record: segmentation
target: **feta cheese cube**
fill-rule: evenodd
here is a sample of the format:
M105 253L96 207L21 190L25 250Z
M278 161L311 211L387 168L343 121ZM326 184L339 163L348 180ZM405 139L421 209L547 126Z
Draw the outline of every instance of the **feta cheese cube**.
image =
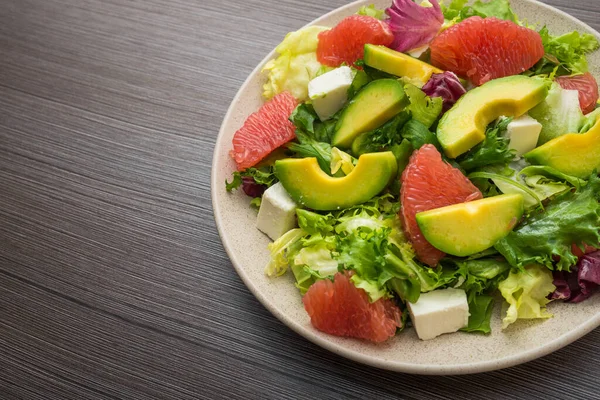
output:
M343 107L347 100L347 92L353 81L354 75L350 67L344 66L330 71L311 80L308 85L309 97L317 114L322 121L326 120L330 118Z
M442 334L455 332L468 325L469 311L466 293L461 289L448 289L435 290L427 293L422 293L416 303L408 303L408 308L412 322L418 336L422 340L430 340Z
M524 154L534 149L537 145L538 139L543 126L540 123L527 114L526 114L514 119L507 125L505 136L510 139L509 148L516 150L516 155L520 157Z
M261 231L269 236L272 240L276 240L285 233L296 226L296 216L295 212L297 205L284 188L282 184L279 182L266 190L263 195L257 219L257 228Z

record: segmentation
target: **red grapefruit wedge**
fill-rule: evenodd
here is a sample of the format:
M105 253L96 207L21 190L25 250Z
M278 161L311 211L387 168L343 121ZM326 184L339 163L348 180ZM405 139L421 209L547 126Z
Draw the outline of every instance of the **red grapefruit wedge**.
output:
M538 32L518 25L513 22L492 18L482 18L478 16L473 16L449 28L436 37L430 45L431 51L431 63L437 67L454 72L458 75L469 79L478 86L492 79L519 74L530 68L544 56L544 50L541 37Z
M402 326L401 319L402 312L390 299L380 299L370 304L368 296L363 289L356 288L351 281L348 273L336 273L333 283L330 279L320 280L314 283L303 297L304 306L311 319L311 323L316 329L332 335L357 338L375 342L382 342L393 336L397 328Z
M295 138L295 127L288 119L292 112L298 104L295 98L288 92L282 92L263 105L259 110L248 117L241 128L235 132L232 142L233 148L230 152L230 156L235 160L238 170L241 171L256 164L277 148Z
M426 144L413 153L401 177L402 183L400 195L401 207L400 215L405 232L412 244L418 259L422 262L432 267L437 265L439 261L445 254L431 245L423 236L416 222L416 214L420 212L482 198L482 194L459 170L442 160L441 155L437 149L431 144Z
M599 92L598 85L595 78L588 71L585 74L557 77L556 80L563 89L572 90L578 90L579 96L580 107L583 113L586 114L594 110L599 97Z
M332 67L338 67L344 63L351 65L363 56L365 44L383 45L388 46L394 41L394 36L387 24L384 22L372 17L360 15L353 15L345 18L333 28L329 30L321 32L318 37L317 58L320 63Z

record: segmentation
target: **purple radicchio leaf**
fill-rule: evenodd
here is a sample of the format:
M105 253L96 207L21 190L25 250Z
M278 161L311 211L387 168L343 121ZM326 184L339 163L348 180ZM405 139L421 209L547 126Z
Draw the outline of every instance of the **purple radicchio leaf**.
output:
M439 31L444 21L443 13L437 0L428 0L433 7L425 7L415 3L413 0L393 0L391 7L387 8L385 12L390 17L387 21L395 39L390 47L398 51L403 52L411 50L429 43L436 35Z
M265 185L259 184L255 181L253 177L249 176L243 176L242 179L242 188L244 192L247 196L253 197L253 198L262 196L262 195L268 187Z
M569 302L576 303L583 301L591 296L597 290L600 285L600 251L595 251L581 257L576 265L572 268L571 272L557 271L553 272L554 282L556 289L550 298L564 300Z
M442 113L444 113L450 109L466 91L456 74L448 71L440 74L433 74L426 84L423 86L422 90L430 97L441 97L443 100L443 104Z

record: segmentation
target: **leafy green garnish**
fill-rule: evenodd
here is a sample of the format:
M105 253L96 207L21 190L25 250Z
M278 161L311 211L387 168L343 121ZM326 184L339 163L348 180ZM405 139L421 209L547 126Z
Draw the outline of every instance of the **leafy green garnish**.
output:
M473 5L468 5L468 0L452 0L448 6L442 4L442 11L446 20L454 20L454 22L459 22L467 18L474 16L479 16L483 18L490 17L494 17L515 22L518 22L518 18L510 6L510 2L507 0L493 0L485 2L478 0L473 3Z
M425 144L432 144L441 151L441 145L440 145L436 135L432 132L424 125L416 119L412 119L406 123L402 129L401 135L404 139L408 140L414 149L419 149Z
M395 144L399 144L402 137L400 133L401 129L410 118L410 114L406 111L402 111L397 115L378 128L374 130L361 134L355 141L352 146L355 156L371 152L378 152L386 149Z
M548 318L553 316L546 311L546 306L550 301L547 296L555 290L553 283L552 273L547 269L542 266L532 264L519 271L512 271L506 279L499 284L499 289L501 293L508 305L504 307L506 315L503 319L502 329L506 328L518 319Z
M303 103L296 107L296 108L289 117L290 120L296 127L304 132L313 139L318 142L330 143L333 134L335 130L335 126L337 122L337 118L336 116L322 123L311 104Z
M594 245L600 242L600 180L595 173L590 176L587 184L574 192L570 191L558 196L547 205L545 212L537 212L532 214L514 230L494 246L507 260L513 266L521 269L530 264L538 263L552 269L569 271L579 258L573 254L571 246L575 244L587 244Z
M385 11L380 9L377 9L374 4L371 4L367 6L362 6L356 14L368 16L381 20L385 18Z
M581 34L577 31L573 31L559 36L550 35L546 25L539 31L546 54L544 59L539 62L531 69L539 73L548 73L550 67L561 66L557 73L559 75L567 75L573 73L583 73L588 71L587 54L599 48L600 44L593 34Z
M515 156L514 150L509 149L509 139L502 135L505 132L508 125L512 120L512 118L504 118L498 122L491 124L486 130L484 141L476 146L471 150L457 160L461 168L468 172L482 167L487 165L498 164L505 164L510 162Z
M478 295L470 299L468 303L470 316L469 317L467 327L461 329L461 331L473 333L474 332L488 334L491 332L491 328L490 324L494 301L493 297L485 295Z
M436 97L432 98L427 96L423 91L413 84L408 83L404 85L405 93L409 99L410 103L406 110L411 111L412 118L422 123L428 130L438 118L442 110L443 102L442 97Z
M279 181L274 174L274 170L272 166L267 167L262 167L258 168L252 167L247 169L243 171L235 171L232 175L232 181L230 182L226 181L226 189L229 193L233 190L237 189L241 186L243 181L243 177L252 177L256 183L269 187L273 185Z

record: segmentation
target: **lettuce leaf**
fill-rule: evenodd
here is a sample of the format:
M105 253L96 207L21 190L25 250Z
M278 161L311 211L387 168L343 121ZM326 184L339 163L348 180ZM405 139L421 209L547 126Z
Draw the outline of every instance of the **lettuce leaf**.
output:
M471 297L468 302L470 314L467 327L461 329L461 331L473 333L474 332L489 334L491 331L491 317L493 309L494 300L493 297L485 295L480 295Z
M441 145L440 145L436 135L432 132L423 124L419 121L415 119L412 119L406 123L402 129L401 136L406 140L408 140L414 149L418 149L425 144L433 144L437 149L441 151Z
M432 98L439 97L443 99L442 113L444 113L450 109L466 91L459 79L453 72L447 71L439 74L433 74L426 84L422 88L423 92L428 96Z
M457 161L461 168L468 172L488 165L499 164L506 164L513 160L515 156L514 150L509 149L509 139L503 135L508 125L512 120L512 118L504 118L495 123L489 125L486 130L484 141L476 146L464 155L460 157Z
M407 83L404 86L405 93L409 99L410 103L406 110L411 112L412 118L422 123L428 130L438 118L441 113L443 105L443 98L437 97L432 98L427 96L423 90L412 84Z
M556 290L553 283L552 273L546 268L540 265L532 264L519 271L512 271L506 279L499 284L499 289L507 304L504 305L503 309L506 314L503 320L502 329L506 329L509 325L513 323L518 319L550 318L552 315L546 311L546 306L550 301L547 296Z
M579 102L579 96L577 91L563 89L557 82L553 82L551 87L545 100L529 111L528 114L542 125L542 129L537 144L539 146L559 136L569 133L577 132L584 121Z
M382 20L385 18L385 11L377 8L374 4L371 4L367 6L362 6L356 14L361 15L369 16L377 19Z
M529 264L540 264L552 269L569 271L571 266L576 264L577 258L572 251L572 244L577 243L594 245L600 242L600 178L594 173L590 177L586 185L574 192L569 191L556 197L546 207L545 211L535 212L528 217L510 233L494 246L507 260L514 267L522 269Z
M393 0L390 8L385 11L389 17L389 26L395 37L394 41L390 47L398 51L403 52L414 49L429 43L436 35L444 22L444 18L439 4L437 0L422 1L421 5L416 3L412 0Z
M492 0L484 2L479 0L475 1L472 5L468 5L468 0L451 0L448 6L442 5L442 10L445 20L453 20L453 22L459 22L467 18L474 16L479 16L483 18L490 17L494 17L519 23L517 16L511 8L509 0Z
M263 95L267 100L284 91L289 91L297 100L302 101L308 99L308 82L320 74L327 71L317 60L316 52L319 33L330 28L319 26L310 26L287 34L283 41L275 49L280 55L267 63L262 72L268 72L268 79L263 88Z
M377 152L385 150L396 144L400 144L402 140L401 129L411 117L409 111L403 111L381 126L371 131L362 134L357 138L353 144L352 149L355 156L358 156L365 153Z
M546 25L539 31L546 54L546 56L532 69L538 73L543 73L548 71L548 65L561 67L556 71L560 75L569 75L575 73L584 73L588 71L587 54L599 48L600 44L593 34L581 34L577 31L573 31L559 36L550 35ZM542 66L547 66L544 72Z

